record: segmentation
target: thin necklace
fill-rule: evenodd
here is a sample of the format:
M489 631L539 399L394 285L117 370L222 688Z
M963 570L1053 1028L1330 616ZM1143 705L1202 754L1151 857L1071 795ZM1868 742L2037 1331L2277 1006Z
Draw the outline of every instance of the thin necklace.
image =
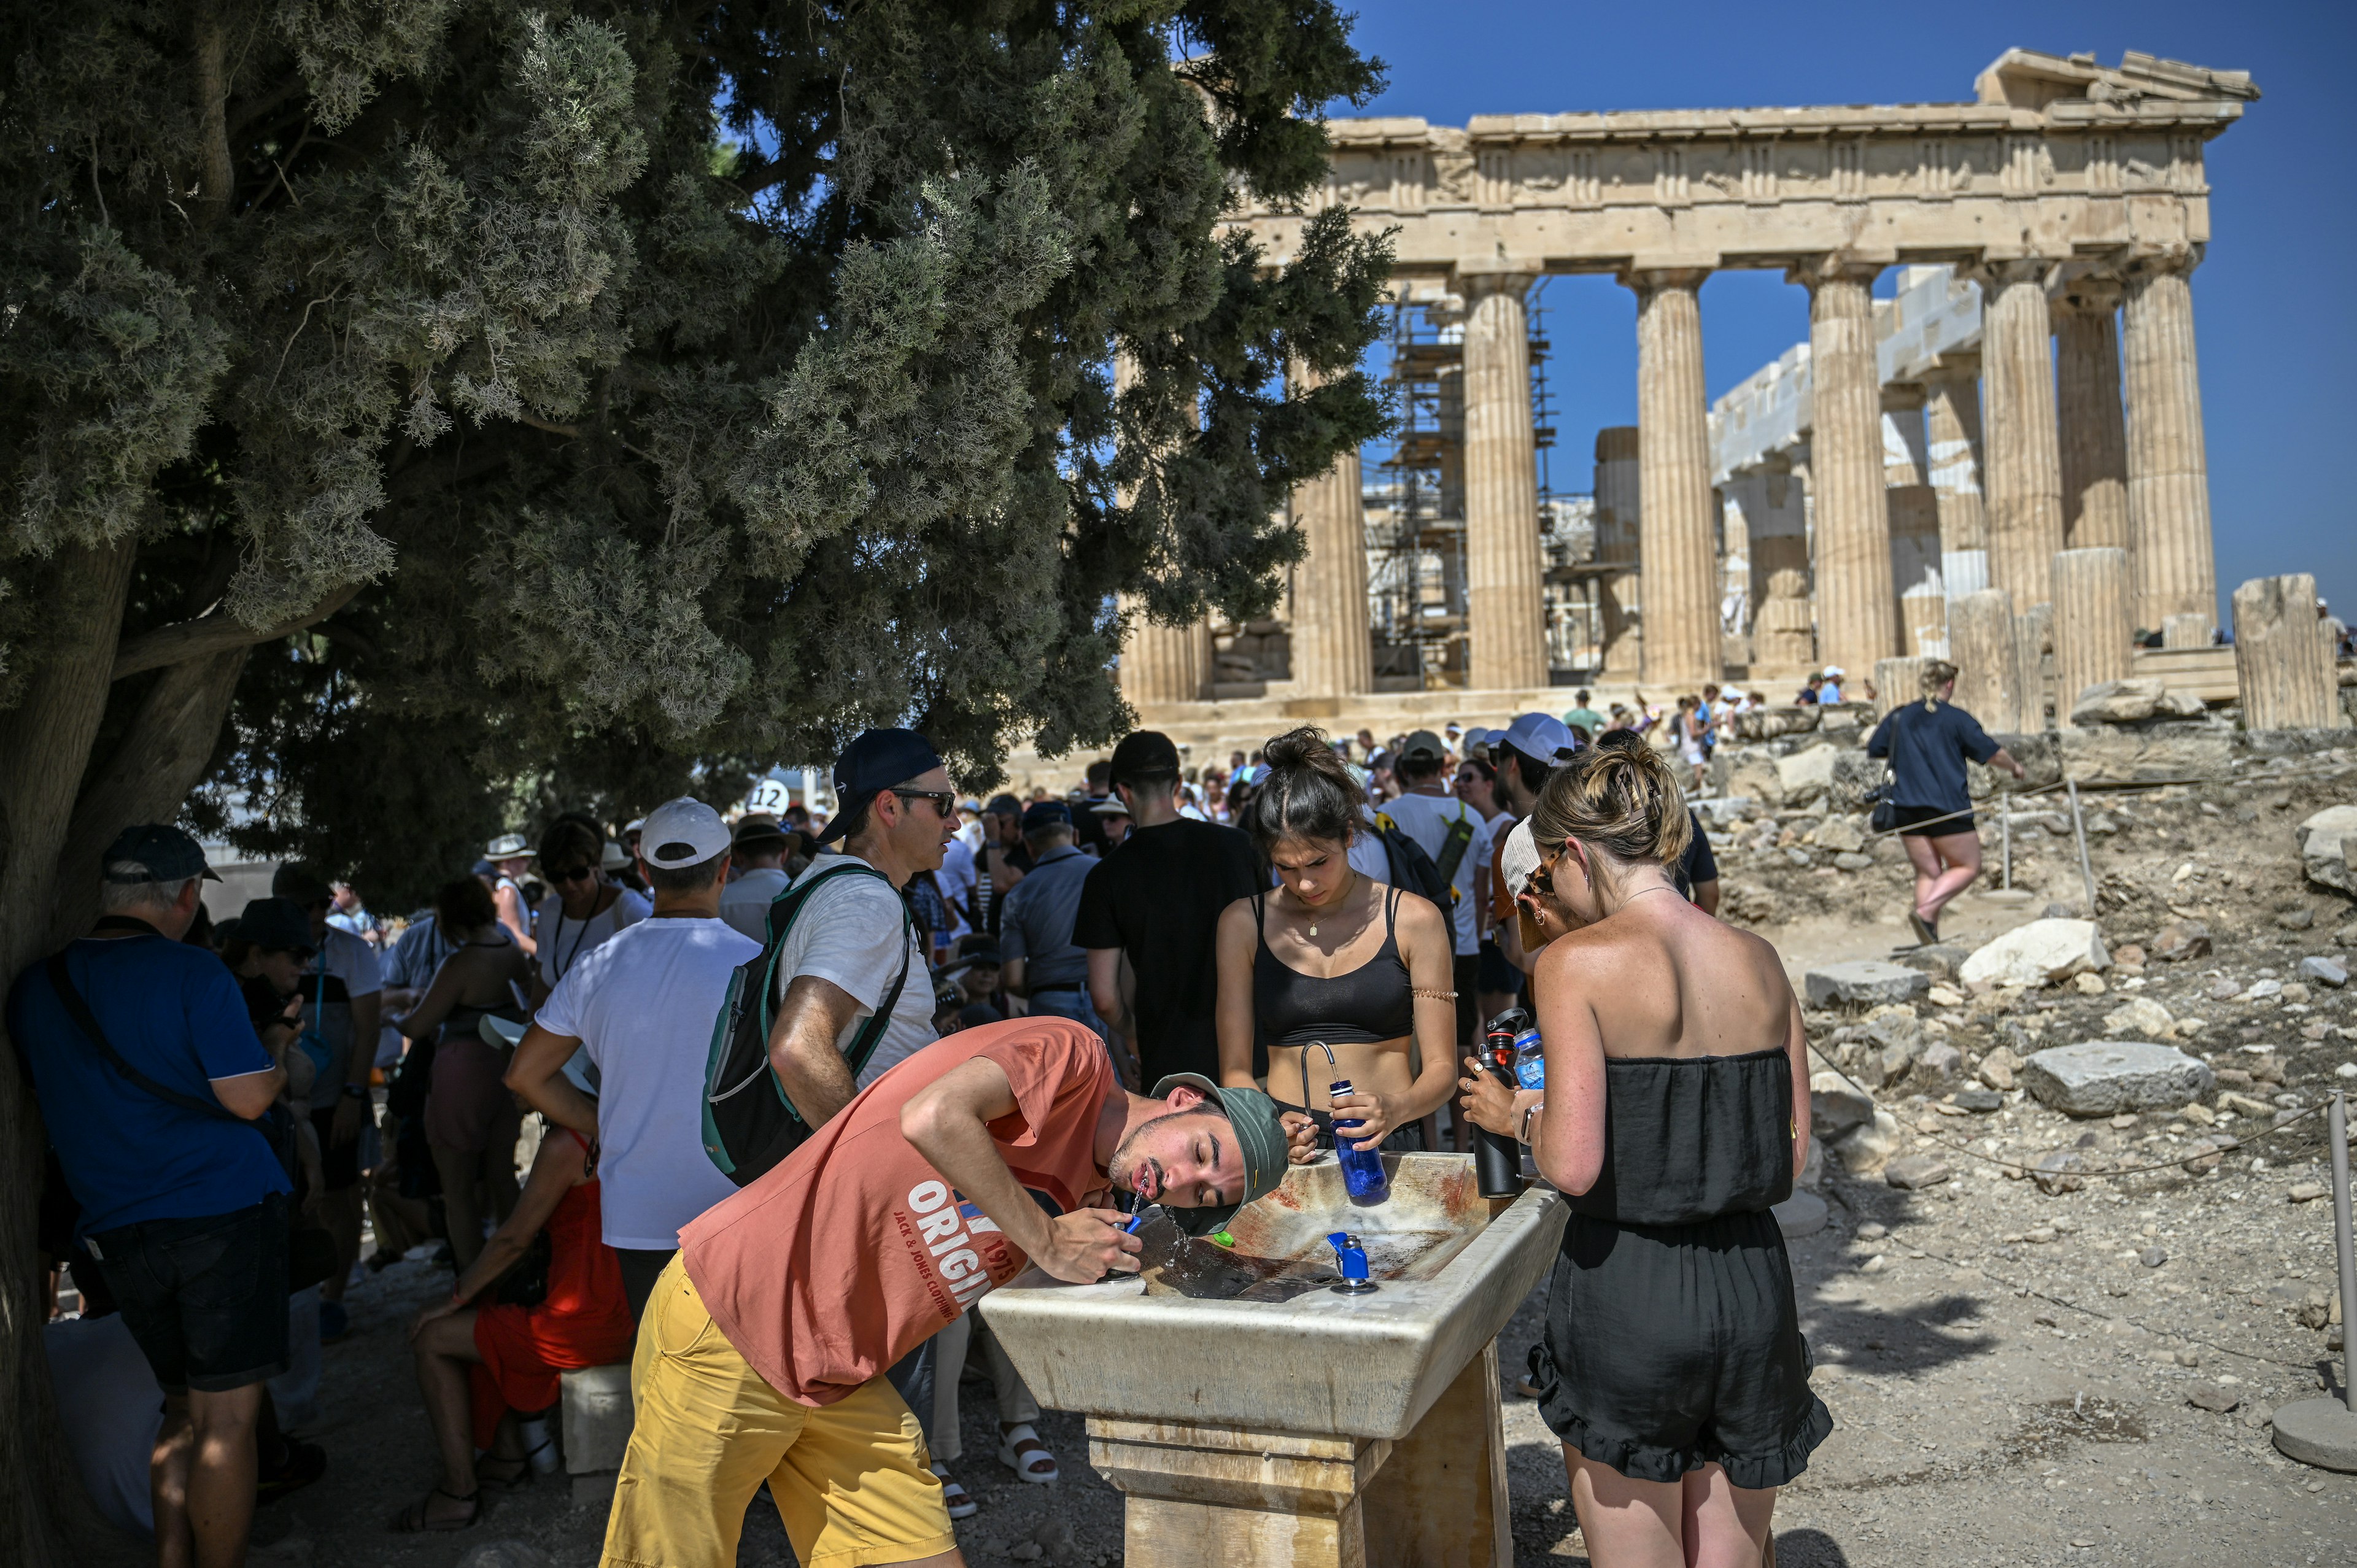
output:
M1663 884L1649 887L1630 895L1623 900L1623 908L1635 898L1652 892L1664 891L1674 892L1677 891L1674 885Z
M1359 875L1353 866L1351 870L1351 882L1347 885L1345 892L1337 901L1338 908L1346 903L1351 895L1354 892ZM1308 927L1308 934L1312 937L1318 936L1318 928L1314 919Z

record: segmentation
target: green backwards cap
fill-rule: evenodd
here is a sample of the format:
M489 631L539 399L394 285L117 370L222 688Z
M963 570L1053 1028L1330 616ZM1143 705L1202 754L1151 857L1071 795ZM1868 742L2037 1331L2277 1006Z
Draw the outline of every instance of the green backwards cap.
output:
M1154 1086L1153 1098L1163 1099L1179 1085L1197 1089L1227 1117L1245 1171L1245 1194L1241 1203L1211 1207L1188 1208L1164 1206L1164 1210L1184 1234L1207 1237L1223 1229L1240 1208L1274 1191L1283 1182L1289 1165L1288 1140L1274 1099L1256 1089L1218 1086L1201 1074L1178 1073L1166 1076Z

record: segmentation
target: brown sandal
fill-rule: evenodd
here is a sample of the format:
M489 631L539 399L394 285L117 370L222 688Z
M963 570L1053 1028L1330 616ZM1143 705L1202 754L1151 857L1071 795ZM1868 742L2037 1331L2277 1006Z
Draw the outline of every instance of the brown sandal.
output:
M480 1511L479 1492L462 1496L436 1487L425 1498L403 1509L389 1523L388 1529L398 1533L430 1533L453 1532L470 1528L479 1520ZM451 1522L436 1522L427 1518L432 1499L435 1496L467 1505L470 1510L465 1519Z

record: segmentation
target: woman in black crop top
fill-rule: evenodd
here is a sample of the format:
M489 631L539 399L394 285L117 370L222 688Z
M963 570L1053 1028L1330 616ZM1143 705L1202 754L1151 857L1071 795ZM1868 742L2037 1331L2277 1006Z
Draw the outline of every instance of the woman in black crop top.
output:
M1551 777L1529 821L1542 863L1532 890L1561 906L1574 928L1541 950L1533 973L1546 1062L1546 1090L1512 1094L1469 1078L1466 1112L1480 1126L1522 1137L1572 1209L1551 1287L1545 1338L1530 1359L1544 1419L1563 1441L1574 1504L1597 1568L1665 1562L1759 1563L1779 1487L1799 1474L1832 1428L1831 1413L1811 1391L1787 1256L1771 1206L1788 1197L1805 1159L1810 1111L1802 1015L1772 947L1721 923L1678 895L1671 875L1691 827L1674 775L1652 747L1586 751Z
M1293 1124L1305 1120L1319 1127L1321 1146L1330 1147L1332 1117L1363 1123L1355 1148L1421 1150L1420 1120L1448 1100L1454 1079L1453 942L1441 911L1418 895L1384 885L1350 865L1350 844L1360 829L1361 791L1318 730L1307 727L1270 740L1264 751L1269 766L1242 822L1279 878L1275 890L1234 901L1222 915L1217 940L1219 986L1217 1022L1222 1085L1255 1087L1255 1049L1265 1051L1267 1089ZM1329 1104L1329 1083L1348 1079L1354 1091Z

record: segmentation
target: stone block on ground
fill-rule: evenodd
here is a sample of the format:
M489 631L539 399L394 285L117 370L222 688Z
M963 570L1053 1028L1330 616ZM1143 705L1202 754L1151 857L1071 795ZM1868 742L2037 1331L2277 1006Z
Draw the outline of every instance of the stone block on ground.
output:
M2212 1090L2216 1078L2207 1064L2169 1046L2136 1041L2103 1040L2041 1050L2024 1062L2020 1075L2024 1086L2043 1104L2073 1116L2109 1116L2124 1112L2176 1108Z
M1788 1240L1813 1235L1824 1230L1827 1222L1829 1211L1825 1200L1813 1192L1802 1190L1772 1208L1781 1234Z
M628 1362L564 1371L561 1375L562 1439L567 1472L578 1476L619 1470L631 1432L634 1419Z
M1821 1007L1835 1004L1863 1006L1907 1001L1928 991L1931 978L1921 971L1881 961L1862 960L1838 962L1808 971L1804 978L1804 991L1809 1006Z
M2005 1091L2014 1089L2019 1060L2010 1047L2000 1046L1988 1053L1978 1065L1977 1077L1993 1091Z
M1883 1170L1884 1179L1891 1187L1904 1190L1918 1190L1951 1180L1953 1171L1943 1156L1926 1153L1919 1153L1890 1160Z
M1857 820L1846 814L1835 813L1827 816L1810 835L1809 842L1816 846L1840 853L1855 853L1864 848L1865 834Z
M1841 749L1828 744L1818 744L1776 759L1775 765L1779 784L1787 805L1797 805L1823 796L1834 783Z
M2300 979L2338 990L2347 984L2348 970L2342 962L2334 959L2319 956L2310 956L2301 959L2298 972Z
M2199 921L2176 921L2165 926L2156 939L2150 955L2165 961L2179 961L2209 956L2212 950L2211 934L2206 925Z
M2033 988L2057 983L2079 974L2108 968L2110 959L2099 930L2092 920L2051 918L2034 920L2004 934L1976 950L1963 964L1959 976L1968 984L1982 983Z
M1900 1133L1896 1117L1888 1111L1876 1111L1872 1122L1855 1127L1834 1145L1834 1153L1849 1174L1861 1177L1877 1174L1898 1150Z
M2083 688L2072 706L2070 721L2076 725L2101 723L2131 723L2153 717L2162 707L2167 695L2165 682L2157 677L2101 682Z
M1876 1110L1873 1100L1831 1071L1819 1071L1810 1080L1813 1138L1822 1143L1837 1141L1850 1132L1871 1120Z
M1920 946L1895 955L1891 961L1902 966L1920 970L1936 979L1954 978L1970 950L1955 945L1943 943Z
M2303 874L2312 882L2347 893L2357 894L2357 804L2330 807L2307 818L2297 830L2296 841L2302 861Z
M2150 998L2139 996L2132 999L2104 1015L2104 1027L2118 1037L2158 1040L2168 1038L2176 1020L2167 1008Z
M1964 1065L1963 1054L1956 1047L1943 1040L1936 1040L1924 1047L1914 1064L1914 1077L1920 1085L1929 1088L1943 1088L1961 1075Z

